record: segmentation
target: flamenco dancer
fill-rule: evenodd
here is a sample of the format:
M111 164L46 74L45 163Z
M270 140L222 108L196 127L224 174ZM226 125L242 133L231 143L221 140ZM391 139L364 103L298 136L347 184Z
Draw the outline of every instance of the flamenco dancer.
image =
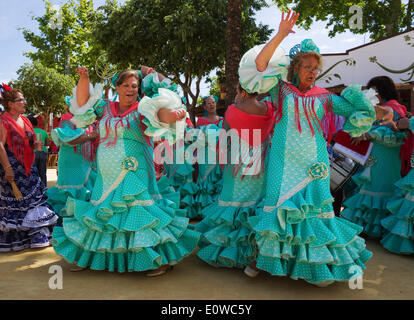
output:
M273 128L274 120L274 109L271 102L258 101L258 92L263 92L263 87L260 85L254 88L246 87L246 89L239 85L237 89L237 95L234 104L228 107L224 118L223 127L226 131L220 135L219 144L220 154L226 154L227 164L223 171L223 187L217 202L211 204L204 208L202 212L203 220L194 227L203 234L202 239L199 244L200 249L197 254L202 260L216 267L243 268L255 259L255 248L254 235L247 219L255 214L258 205L264 196L266 152L270 142L270 133ZM233 130L238 133L236 137L241 146L240 163L236 164L231 163L232 155L229 151L234 137L229 136L230 145L227 145L227 130ZM259 142L255 141L252 134L254 129L259 129L261 134ZM249 129L248 141L241 133L241 129ZM248 158L251 154L255 155L250 159ZM264 86L267 81L263 81Z
M254 231L258 249L257 260L246 267L245 273L250 276L256 276L260 270L266 271L272 275L289 276L294 279L302 279L314 285L325 286L334 282L347 280L353 275L349 271L353 265L361 273L372 254L365 247L365 241L357 235L362 231L362 227L341 218L335 217L332 207L333 199L330 192L328 154L320 120L325 115L335 113L346 117L343 129L354 137L368 131L375 119L376 113L373 105L361 90L359 85L351 85L343 91L340 97L313 84L321 68L321 58L319 50L312 40L306 39L290 51L291 62L288 69L288 82L282 80L279 61L283 61L284 53L279 44L292 32L299 15L289 10L286 19L283 12L277 35L264 46L254 47L246 53L239 70L240 81L243 87L253 91L260 78L272 81L270 93L274 104L277 110L270 152L263 209L259 208L257 215L249 218L249 223ZM378 108L378 117L385 117L385 111ZM330 126L334 132L333 120Z
M3 84L0 88L1 96L1 102L6 111L0 117L0 203L0 252L17 251L29 248L39 248L49 246L49 241L52 229L56 222L58 217L47 203L46 188L40 177L34 162L35 158L34 150L42 147L41 141L37 141L30 121L24 116L27 104L22 92Z
M208 140L208 134L215 130L219 130L221 126L220 123L223 118L217 115L216 110L216 99L212 96L208 96L203 99L203 105L206 115L197 119L196 127L204 133L205 137L204 153L198 155L197 158L198 174L197 181L198 191L195 197L195 204L197 212L201 213L205 207L212 203L216 202L223 186L222 173L220 166L216 163L208 163L208 155L209 149Z
M387 208L391 214L387 217L381 220L381 224L385 231L381 243L386 249L394 253L400 254L413 255L414 253L414 168L414 150L411 149L412 153L411 158L411 169L406 176L396 182L394 185L396 187L394 196L387 204ZM414 132L414 118L401 118L397 123L397 128L400 130L410 130L412 135Z
M59 126L51 131L51 135L54 142L59 147L58 168L58 173L57 182L55 186L47 190L48 202L54 209L57 214L61 217L67 217L65 205L68 198L69 197L86 201L90 201L92 190L96 180L96 163L95 159L96 153L96 142L99 137L96 131L94 131L94 124L85 129L77 128L71 121L73 115L69 112L62 115Z
M161 135L173 142L176 137L175 124L185 118L186 113L177 94L165 88L146 88L145 84L154 84L154 81L143 81L142 91L149 93L157 91L158 95L153 98L145 97L138 102L138 93L141 83L138 73L133 70L125 70L119 74L116 83L116 90L119 96L119 102L109 102L102 99L102 88L91 88L87 68L78 68L80 79L72 97L70 110L75 119L74 123L79 127L86 127L93 123L96 119L100 120L98 129L100 138L97 154L97 176L90 201L68 198L66 206L68 217L63 219L63 226L55 228L53 235L53 245L56 252L75 265L73 271L85 268L123 272L146 271L147 276L158 276L164 274L175 264L191 253L197 245L200 233L188 229L188 218L185 218L185 210L179 209L179 204L162 197L158 189L154 170L152 137ZM147 74L144 69L143 76L160 79L158 73ZM158 81L156 85L165 84L164 81Z
M363 227L364 233L373 238L382 238L384 231L380 222L391 214L387 209L387 204L394 195L394 183L401 179L401 171L400 150L408 133L401 131L395 131L389 126L381 125L381 121L376 121L368 133L354 139L356 144L362 140L369 140L373 142L373 147L364 169L352 178L357 185L358 192L347 199L342 205L346 208L340 213L343 217ZM405 117L407 112L406 108L397 102L398 96L394 82L388 77L384 76L380 76L371 79L367 84L368 88L372 88L377 92L381 105L392 108L393 112L393 122L398 121L401 117Z

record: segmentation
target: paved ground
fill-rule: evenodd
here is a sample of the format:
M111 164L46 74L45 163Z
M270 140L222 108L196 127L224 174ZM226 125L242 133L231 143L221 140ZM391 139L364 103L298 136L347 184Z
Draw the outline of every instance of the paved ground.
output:
M367 247L375 254L368 262L364 276L362 290L351 290L347 283L337 283L325 288L318 288L300 280L296 281L286 278L272 277L264 273L253 279L246 277L241 270L233 269L213 268L202 261L194 254L182 261L169 273L160 277L148 278L142 273L130 273L122 274L88 270L79 272L69 272L70 265L54 253L52 247L13 253L0 254L0 299L145 299L189 300L194 299L260 299L343 299L347 300L358 299L414 299L414 257L396 255L388 252L376 241L367 239ZM49 268L54 265L61 266L63 271L63 290L50 290L48 283L53 274L49 274ZM48 170L50 185L54 184L56 170Z

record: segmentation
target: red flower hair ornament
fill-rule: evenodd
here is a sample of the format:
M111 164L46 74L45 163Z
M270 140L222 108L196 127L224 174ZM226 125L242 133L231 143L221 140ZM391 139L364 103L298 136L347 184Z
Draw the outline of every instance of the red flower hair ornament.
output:
M12 88L9 86L3 83L0 85L0 89L2 89L6 91L12 91Z

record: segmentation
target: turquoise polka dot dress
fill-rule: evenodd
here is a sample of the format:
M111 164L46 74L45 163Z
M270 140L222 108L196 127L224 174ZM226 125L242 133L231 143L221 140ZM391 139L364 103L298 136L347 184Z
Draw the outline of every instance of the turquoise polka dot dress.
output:
M69 197L66 204L67 217L63 219L63 226L55 228L53 234L53 246L56 253L64 257L68 262L95 270L103 270L125 272L152 270L166 264L174 265L190 254L196 247L200 236L198 232L189 229L185 210L179 209L179 203L161 196L156 180L153 161L153 144L151 138L160 134L170 138L174 125L161 124L155 114L160 107L181 107L178 95L167 89L159 89L158 95L151 98L146 97L122 115L118 115L116 104L103 101L98 90L91 92L90 99L85 106L74 108L76 104L76 95L72 99L71 111L78 120L77 125L87 125L99 118L99 132L102 140L97 150L97 176L90 201L86 201Z
M411 157L411 169L407 175L399 180L394 184L395 188L394 195L387 204L387 209L391 212L389 216L381 220L381 224L384 229L384 235L380 243L388 250L394 253L414 255L414 168L414 152ZM410 118L410 128L413 133L414 131L414 118Z
M277 110L278 121L275 126L271 146L264 199L256 214L248 219L250 226L254 230L257 247L257 267L273 275L288 276L294 279L302 279L313 284L326 285L336 281L346 281L354 275L353 266L361 273L372 253L365 249L365 241L357 236L363 228L342 218L335 217L332 206L333 199L330 193L329 182L329 164L326 144L318 118L322 119L328 110L348 118L343 128L353 136L357 136L369 130L375 118L375 110L358 86L351 86L344 90L341 97L315 86L303 95L292 85L281 80L270 92Z
M379 238L383 236L384 230L381 224L381 220L387 217L390 213L386 206L394 195L394 183L401 179L401 172L400 174L401 162L399 157L400 149L407 135L405 132L397 132L386 126L382 126L376 121L371 130L367 133L372 137L373 147L370 156L363 170L352 178L357 185L358 192L344 201L343 206L346 208L340 213L343 217L363 227L366 234L371 237ZM397 112L394 112L394 121L398 121L400 117Z
M80 137L86 133L85 129L76 128L71 121L61 120L59 127L52 130L51 135L55 144L60 147L59 151L58 166L58 175L56 185L46 191L48 198L48 202L53 208L60 218L60 225L62 217L66 217L67 213L65 207L68 197L89 201L91 196L94 183L96 179L96 164L91 154L90 143L85 143L83 147L87 153L84 157L82 147L69 145L68 143Z

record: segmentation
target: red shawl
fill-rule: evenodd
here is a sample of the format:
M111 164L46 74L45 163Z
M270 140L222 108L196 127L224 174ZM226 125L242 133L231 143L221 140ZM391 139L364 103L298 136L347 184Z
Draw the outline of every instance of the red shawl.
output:
M295 107L295 121L297 129L301 134L302 130L302 127L299 108L299 98L303 99L303 110L305 114L307 122L311 131L312 135L315 135L315 131L314 127L315 125L319 133L323 134L322 129L323 126L320 119L317 117L315 109L315 102L317 98L320 101L324 109L326 123L324 128L327 130L325 138L329 144L336 130L334 115L332 108L332 93L325 89L315 85L311 89L304 93L302 93L292 84L280 80L278 87L275 92L275 96L271 98L275 106L277 106L276 119L276 124L283 118L283 101L288 95L293 94L293 96Z
M229 106L226 111L223 128L227 130L221 132L219 140L219 158L222 159L225 153L230 154L231 147L228 144L227 149L223 148L223 143L225 143L226 131L232 129L236 131L239 137L249 143L249 155L253 148L262 145L262 148L259 161L255 164L256 168L260 163L261 167L261 171L255 176L259 177L260 173L264 171L264 161L271 139L271 135L275 121L275 115L273 105L271 102L266 102L267 106L267 110L266 115L254 115L246 113L237 108L234 104ZM232 169L232 176L236 177L243 164L241 161L239 164L231 165ZM253 138L254 129L260 129L261 138L258 144ZM241 129L247 129L249 133L247 137L242 133ZM243 174L242 179L245 178ZM255 165L252 162L251 165ZM220 166L224 169L224 166Z
M402 145L400 150L401 168L401 174L403 177L406 176L411 169L411 161L410 161L412 153L414 149L414 134L410 131L408 131L408 136L405 140L403 145ZM406 107L400 104L395 100L389 100L383 105L390 107L402 117L406 117L407 111Z
M19 162L24 166L25 170L26 176L30 175L31 171L31 167L34 161L35 157L34 149L33 145L36 140L36 136L33 129L31 122L27 118L22 115L20 116L23 121L24 125L24 129L19 126L14 118L6 111L0 118L2 121L3 128L6 130L6 142L9 148Z
M209 125L213 124L217 125L222 119L220 116L219 119L213 122L210 121L204 118L200 117L201 118L198 118L196 125L196 127L207 125Z
M238 134L241 138L245 140L244 135L241 135L241 129L248 129L249 134L247 142L252 146L254 146L253 135L253 129L260 129L261 135L261 140L260 144L264 142L269 136L273 128L274 122L274 111L273 106L271 102L266 101L267 107L267 113L263 116L248 114L244 112L239 109L233 104L228 107L226 112L225 117L227 123L232 129L236 130Z

